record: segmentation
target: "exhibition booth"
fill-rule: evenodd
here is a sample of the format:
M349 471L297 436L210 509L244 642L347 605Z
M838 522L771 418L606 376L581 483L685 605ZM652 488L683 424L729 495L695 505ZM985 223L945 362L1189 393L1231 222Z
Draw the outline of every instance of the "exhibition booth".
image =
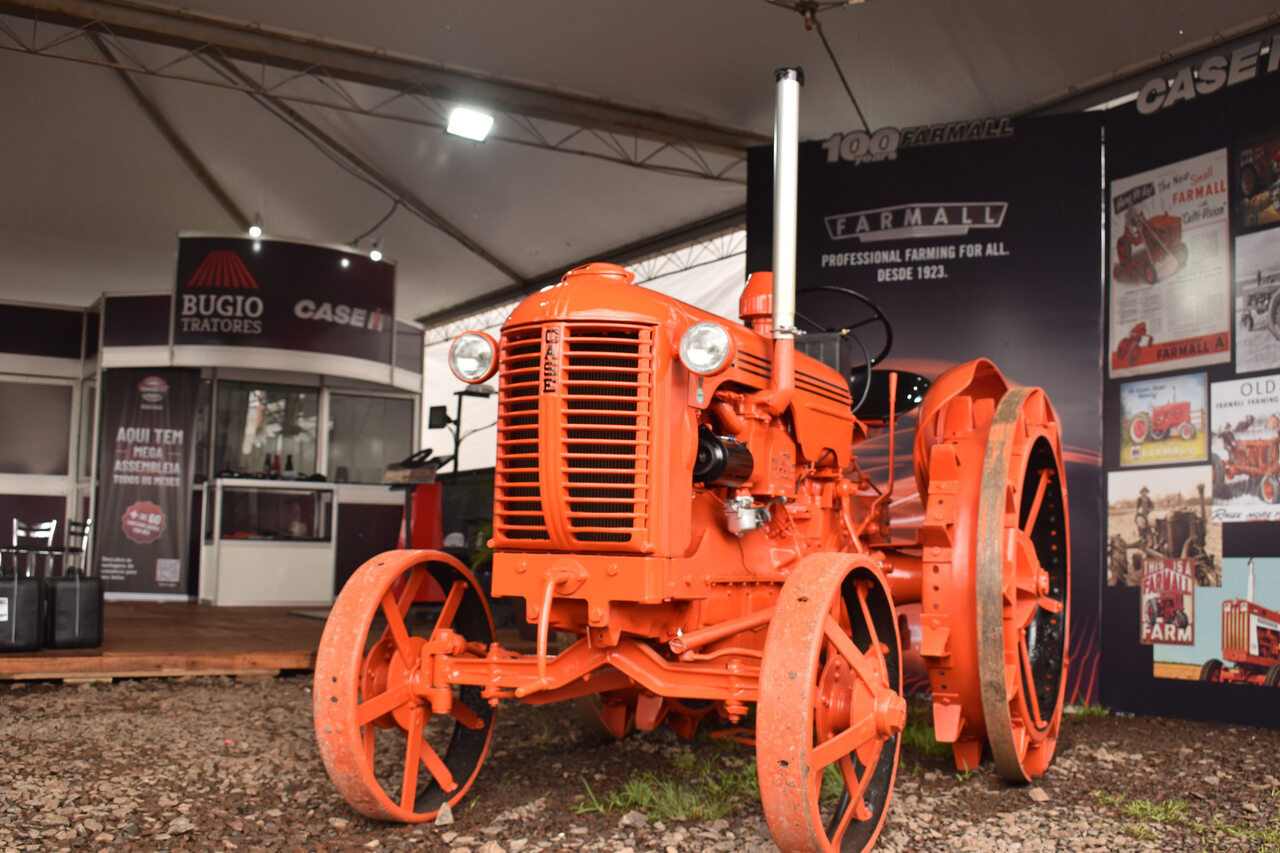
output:
M410 455L419 433L423 346L420 326L394 318L394 266L345 248L278 240L182 235L179 244L176 284L173 294L106 294L87 310L0 304L0 393L7 408L24 411L0 439L0 515L17 523L57 522L45 546L51 565L40 570L58 574L57 562L84 545L68 539L68 522L89 523L88 574L101 578L107 600L193 600L218 605L327 605L353 568L375 553L396 546L405 495L380 483L386 465Z

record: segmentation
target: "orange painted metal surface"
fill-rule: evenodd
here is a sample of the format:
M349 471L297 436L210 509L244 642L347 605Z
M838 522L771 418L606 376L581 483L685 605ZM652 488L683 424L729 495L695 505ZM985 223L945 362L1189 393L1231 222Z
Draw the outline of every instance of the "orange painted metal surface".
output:
M340 790L360 812L385 819L425 820L466 789L483 759L493 708L506 698L536 703L576 699L597 729L615 734L665 724L687 737L708 712L737 723L757 704L756 746L764 812L782 850L865 850L873 846L889 803L904 719L901 659L918 653L929 666L939 739L954 743L958 765L976 766L989 742L1007 777L1041 773L1052 753L1062 696L1053 693L1066 658L1066 499L1057 422L1042 392L1012 387L984 358L958 366L939 377L920 407L913 462L926 516L920 525L894 518L889 489L859 469L855 446L869 430L853 416L847 378L772 335L770 276L754 274L744 290L739 325L634 284L620 267L592 263L515 308L497 341L498 406L492 596L521 598L538 640L533 654L516 654L493 643L483 595L465 568L430 551L391 552L364 565L338 597L317 665L316 726L325 763ZM723 363L694 373L680 361L681 335L698 323L718 323L728 340ZM415 626L412 593L430 578L440 581L447 600ZM471 746L455 755L414 733L431 723L445 723ZM908 650L898 632L901 604L920 611L921 642ZM849 799L821 796L822 769L834 766ZM386 741L400 748L390 759L368 756ZM555 654L551 638L571 641Z

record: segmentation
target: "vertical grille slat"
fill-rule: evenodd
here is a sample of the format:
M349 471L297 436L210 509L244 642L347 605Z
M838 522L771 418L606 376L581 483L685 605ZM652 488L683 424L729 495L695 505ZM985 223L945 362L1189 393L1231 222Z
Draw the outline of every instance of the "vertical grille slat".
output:
M546 548L582 543L606 550L641 551L649 546L654 375L652 327L619 323L573 322L510 330L500 343L498 449L495 503L495 536L521 541L521 547ZM557 341L559 363L552 390L544 388L542 366L544 331ZM538 423L537 413L541 397L555 393L559 424ZM559 482L540 482L547 469L558 471ZM539 466L540 454L553 455L556 464Z

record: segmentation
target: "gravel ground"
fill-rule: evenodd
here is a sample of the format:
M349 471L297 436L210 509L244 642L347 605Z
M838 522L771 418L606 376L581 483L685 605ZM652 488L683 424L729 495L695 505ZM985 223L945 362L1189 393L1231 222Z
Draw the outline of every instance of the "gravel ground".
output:
M696 766L748 770L752 749L702 735L687 743L663 729L602 746L565 706L502 705L489 760L450 825L383 824L355 814L334 792L319 759L311 727L310 674L272 678L157 679L74 685L23 682L0 687L0 850L422 850L476 853L515 853L540 849L596 851L773 851L758 802L742 794L724 818L680 821L626 808L580 813L590 794L602 803L642 771L686 782ZM1280 731L1218 726L1162 719L1083 715L1066 719L1055 765L1034 787L1011 787L999 782L989 761L971 775L957 775L948 761L905 746L897 786L877 851L1256 851L1280 849Z

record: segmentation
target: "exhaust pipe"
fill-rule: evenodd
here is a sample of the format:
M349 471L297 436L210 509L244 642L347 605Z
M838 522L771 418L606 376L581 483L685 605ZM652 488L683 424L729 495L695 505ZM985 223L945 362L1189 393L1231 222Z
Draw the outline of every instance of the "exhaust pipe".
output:
M796 229L798 194L798 149L799 93L804 80L801 68L783 68L775 71L776 97L774 148L773 273L772 308L772 333L774 341L772 372L772 388L766 408L773 414L779 414L788 407L794 391L794 352L796 284Z

